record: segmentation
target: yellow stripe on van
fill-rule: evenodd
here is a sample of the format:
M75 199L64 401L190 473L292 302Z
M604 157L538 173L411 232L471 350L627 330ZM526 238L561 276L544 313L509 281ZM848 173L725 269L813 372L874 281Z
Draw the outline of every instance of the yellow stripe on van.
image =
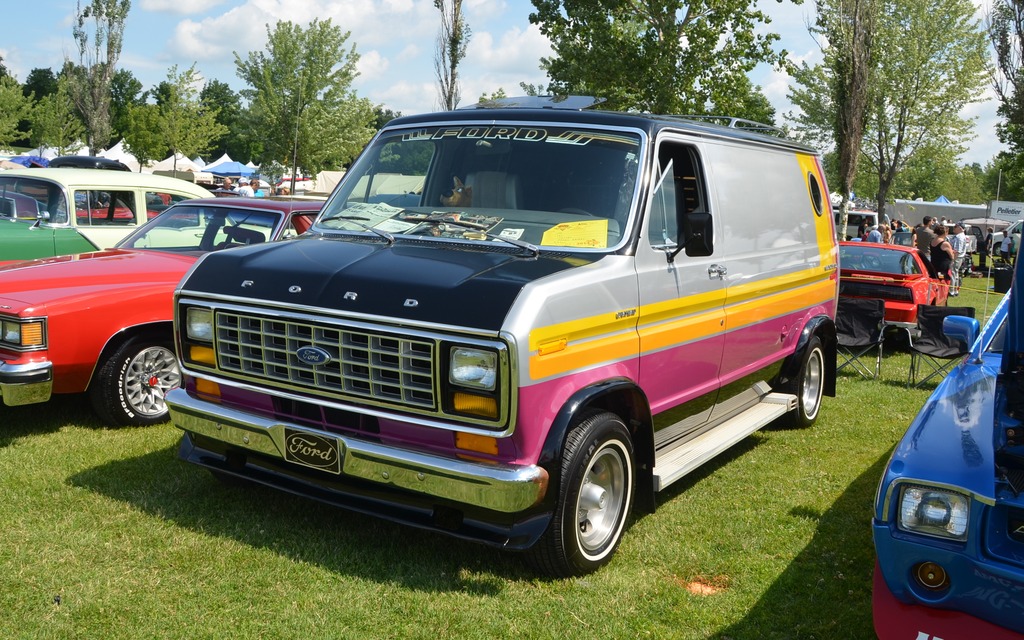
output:
M530 353L529 367L531 379L543 379L608 362L613 362L637 356L638 331L644 337L645 353L711 337L725 330L722 320L728 314L731 330L830 301L834 295L835 284L820 266L793 274L733 287L730 291L730 304L726 312L722 307L724 290L651 304L641 308L638 315L608 319L612 314L584 318L537 329L531 332L529 340ZM638 318L640 326L634 331Z

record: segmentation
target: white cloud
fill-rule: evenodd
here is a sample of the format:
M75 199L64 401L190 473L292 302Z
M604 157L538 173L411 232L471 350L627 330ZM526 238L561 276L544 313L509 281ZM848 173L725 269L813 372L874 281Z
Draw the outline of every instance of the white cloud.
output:
M492 72L511 72L521 74L524 70L532 68L536 69L541 57L551 55L552 50L549 42L536 25L530 25L524 30L514 26L503 33L499 42L495 43L492 35L488 32L474 34L467 48L466 62L468 66L485 69Z
M388 58L384 57L377 50L373 50L361 55L356 66L360 78L375 78L384 74L388 69L390 65Z
M224 0L141 0L140 5L140 9L159 13L175 13L185 15L201 13L206 12L215 7L223 3Z

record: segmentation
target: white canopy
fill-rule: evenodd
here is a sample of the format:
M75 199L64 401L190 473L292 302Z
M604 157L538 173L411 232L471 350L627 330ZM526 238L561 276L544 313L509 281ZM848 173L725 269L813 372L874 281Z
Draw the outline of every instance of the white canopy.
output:
M112 147L106 150L102 151L98 154L101 157L119 161L128 166L133 172L140 172L140 164L136 157L129 152L124 147L124 140L122 139Z
M165 159L154 164L149 168L153 171L172 171L170 170L200 172L203 167L199 166L187 157L179 152Z
M227 162L234 162L226 152L221 157L215 160L209 162L204 165L206 167L211 167Z

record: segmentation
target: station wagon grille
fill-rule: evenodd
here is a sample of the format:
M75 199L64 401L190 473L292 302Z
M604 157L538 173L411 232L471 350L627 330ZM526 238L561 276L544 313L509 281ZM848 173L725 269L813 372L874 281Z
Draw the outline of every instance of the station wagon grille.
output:
M902 301L913 302L913 293L911 289L900 286L875 283L840 281L840 295L859 297L879 298L897 301Z
M362 398L381 403L432 410L437 410L435 387L433 380L435 345L433 341L373 331L219 311L216 315L216 349L220 369L249 377L305 389L314 394ZM296 352L305 347L312 347L331 356L327 363L313 364L299 358Z

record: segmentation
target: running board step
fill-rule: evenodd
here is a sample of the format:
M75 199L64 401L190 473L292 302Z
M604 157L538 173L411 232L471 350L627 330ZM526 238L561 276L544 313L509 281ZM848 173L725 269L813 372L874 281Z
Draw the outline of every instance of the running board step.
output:
M658 453L654 471L654 487L657 492L662 490L759 429L796 407L797 397L791 394L769 393L759 403L697 437L685 442L670 450Z

